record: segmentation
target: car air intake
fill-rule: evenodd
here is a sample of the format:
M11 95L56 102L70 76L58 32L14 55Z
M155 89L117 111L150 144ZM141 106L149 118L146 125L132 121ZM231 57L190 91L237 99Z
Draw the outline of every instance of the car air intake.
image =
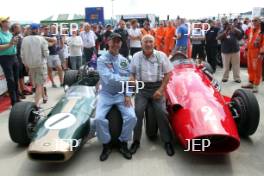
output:
M60 162L65 161L66 159L65 155L62 153L30 153L28 154L30 159L34 160L43 161L53 161L57 162L55 161Z

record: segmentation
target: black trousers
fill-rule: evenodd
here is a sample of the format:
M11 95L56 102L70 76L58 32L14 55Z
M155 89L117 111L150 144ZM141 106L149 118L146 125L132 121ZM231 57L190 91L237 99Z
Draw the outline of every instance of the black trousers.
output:
M131 47L130 50L130 55L132 56L137 52L141 51L143 49L141 48L135 48Z
M133 138L134 141L140 141L142 133L142 129L144 114L146 108L149 103L151 103L154 111L155 117L149 117L151 118L155 118L157 119L152 119L157 121L158 128L160 133L160 136L163 142L167 143L172 141L172 135L169 123L168 117L168 113L166 108L166 104L165 97L160 98L162 99L157 100L153 100L152 97L156 90L160 87L161 83L156 82L158 83L151 83L149 86L146 82L144 89L139 91L139 92L135 97L135 111L137 118L137 123L134 129L134 133Z
M192 57L194 60L195 58L196 60L197 54L199 59L203 59L204 60L206 56L205 57L204 46L203 44L193 44L192 47Z
M89 62L90 61L92 57L95 52L95 47L87 48L84 47L83 53L84 59L83 57L84 64Z
M207 59L208 63L212 66L213 70L216 71L217 63L217 53L218 51L217 46L214 46L206 45L206 51Z
M0 56L0 64L2 68L6 78L9 95L11 100L11 104L13 105L17 102L19 101L18 94L18 87L19 69L19 64L16 55L12 55L8 56L7 55L5 56Z

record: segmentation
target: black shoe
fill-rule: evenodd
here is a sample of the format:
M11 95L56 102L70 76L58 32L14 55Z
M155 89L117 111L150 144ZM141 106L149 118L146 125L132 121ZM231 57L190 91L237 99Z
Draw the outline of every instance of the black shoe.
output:
M48 100L48 97L44 97L43 100L43 104L46 104Z
M103 144L103 150L100 156L100 161L104 161L108 158L112 151L110 144Z
M32 95L33 93L27 90L23 90L22 94L23 93L25 95Z
M36 89L37 88L32 88L32 92L35 93Z
M18 95L19 98L22 99L26 99L25 95L23 93L19 92Z
M224 83L228 81L228 79L222 79L222 83L223 81Z
M168 156L173 156L174 154L174 149L172 144L170 143L165 143L165 149Z
M140 146L140 142L138 141L134 141L131 146L130 148L130 152L131 154L135 154L138 149Z
M132 159L132 155L129 150L127 146L127 142L121 142L119 152L120 150L120 152L124 157L124 158L128 159Z
M235 80L236 83L241 83L241 80Z

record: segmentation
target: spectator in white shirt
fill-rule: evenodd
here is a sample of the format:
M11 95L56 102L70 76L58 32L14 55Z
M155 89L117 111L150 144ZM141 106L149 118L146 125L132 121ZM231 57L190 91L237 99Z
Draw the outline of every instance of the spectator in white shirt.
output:
M131 24L132 28L128 30L128 32L130 40L130 55L132 55L132 56L137 52L142 50L141 43L141 39L142 35L141 31L138 27L138 23L137 20L133 19L132 21L131 19Z
M69 47L70 61L71 68L74 70L78 70L80 67L82 63L82 52L83 42L81 37L79 36L77 36L77 31L75 30L73 31L72 32L72 36L69 38L68 39L67 43Z
M96 34L91 30L91 25L88 23L84 23L84 31L81 32L80 35L82 39L83 43L83 48L84 60L86 63L90 61L95 51L95 42L97 38Z

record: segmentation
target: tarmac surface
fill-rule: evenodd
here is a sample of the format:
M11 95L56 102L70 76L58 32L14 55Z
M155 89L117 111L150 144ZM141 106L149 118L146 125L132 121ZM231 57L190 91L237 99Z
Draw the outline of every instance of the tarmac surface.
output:
M76 153L71 160L65 163L44 163L32 161L27 157L27 148L19 146L11 141L8 132L8 118L10 110L0 113L0 173L4 176L50 176L54 175L59 176L83 176L90 175L99 176L103 175L116 176L139 176L143 175L150 176L163 176L178 175L182 176L197 175L203 175L226 176L224 175L245 176L249 175L256 176L263 176L264 174L264 109L264 86L262 85L259 90L259 92L256 96L258 100L261 111L260 123L257 132L248 139L241 139L241 146L235 151L225 155L199 155L183 151L183 148L175 140L175 155L172 157L167 156L163 147L163 143L159 140L153 142L148 140L144 134L141 142L141 146L137 153L134 155L132 160L127 160L123 158L119 152L114 150L106 162L99 162L99 156L101 152L102 148L101 144L95 138L87 142L80 151ZM64 93L63 88L51 88L51 85L48 85L48 92L49 98L48 103L42 106L48 108L56 104L56 103ZM240 88L241 84L236 83L231 78L228 83L222 84L222 93L230 97L236 89ZM241 70L242 83L247 83L247 72L245 68ZM222 74L222 69L219 68L215 76L220 82ZM26 101L34 101L33 96L29 96ZM232 78L231 72L229 77Z

